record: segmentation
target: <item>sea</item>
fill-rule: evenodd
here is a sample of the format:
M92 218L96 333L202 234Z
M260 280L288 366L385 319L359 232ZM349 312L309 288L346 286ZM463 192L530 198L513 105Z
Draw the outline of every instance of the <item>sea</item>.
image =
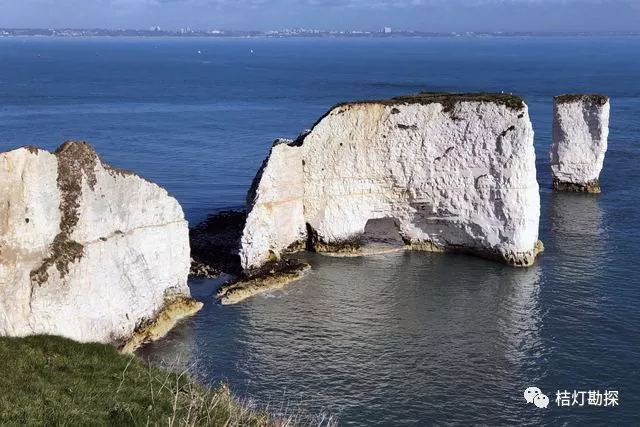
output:
M191 280L192 294L206 304L201 313L180 325L166 338L141 350L141 355L157 363L181 364L207 385L225 381L247 404L310 422L330 415L341 426L515 425L520 426L640 426L640 58L640 37L460 37L456 38L289 39L129 38L0 38L0 151L31 144L52 150L68 138L91 142L106 162L132 170L168 189L180 202L192 226L219 209L242 208L250 182L277 137L293 137L310 126L336 102L382 98L425 91L500 92L519 94L527 101L536 136L537 171L542 202L540 236L547 249L533 268L518 269L461 254L399 253L344 259L304 255L314 268L304 279L283 289L228 307L217 304L212 295L219 281ZM611 130L600 195L552 194L549 159L553 96L570 92L596 92L611 96ZM547 409L525 401L524 391L535 386L550 399Z

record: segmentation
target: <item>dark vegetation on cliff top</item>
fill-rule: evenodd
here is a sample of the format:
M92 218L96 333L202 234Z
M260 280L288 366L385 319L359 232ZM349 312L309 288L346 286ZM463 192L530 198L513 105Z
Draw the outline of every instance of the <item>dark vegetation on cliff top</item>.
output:
M439 103L443 105L444 112L452 112L456 104L464 102L479 102L494 103L500 105L504 105L509 108L517 111L523 108L525 104L523 99L516 95L500 93L486 93L482 92L476 93L458 93L436 92L422 92L416 95L399 96L387 101L388 105L395 105L404 103L415 104L425 104Z
M95 344L81 344L62 338L47 336L33 336L26 338L0 338L0 358L4 372L0 377L0 425L78 425L146 426L151 425L188 426L269 426L284 425L284 421L276 420L267 413L252 411L237 401L224 384L215 389L208 389L197 384L185 374L171 373L146 364L134 357L121 355L111 345Z
M591 103L598 105L605 105L609 101L609 97L604 95L598 94L564 94L555 97L556 103L561 104L577 102L585 101Z
M315 122L311 129L315 128L323 119L337 109L343 108L347 109L356 105L369 104L378 104L388 106L395 106L407 104L417 104L426 105L438 103L443 105L443 112L449 114L453 113L455 108L456 104L466 102L476 102L495 103L499 105L503 105L510 109L518 111L525 107L525 100L519 96L511 94L482 92L472 93L436 92L429 92L425 91L417 94L399 96L388 99L376 100L358 100L338 103L332 107L321 117ZM289 145L296 146L301 146L303 142L305 134ZM396 114L400 111L395 107L390 113Z
M383 100L361 100L339 103L332 107L330 111L340 107L362 104L377 104L393 106L407 104L416 104L427 105L437 103L442 104L444 112L452 112L456 104L464 102L478 102L495 103L500 105L504 105L511 109L520 110L525 104L523 99L516 95L500 93L487 93L483 92L473 93L428 92L421 92L417 94L399 96Z

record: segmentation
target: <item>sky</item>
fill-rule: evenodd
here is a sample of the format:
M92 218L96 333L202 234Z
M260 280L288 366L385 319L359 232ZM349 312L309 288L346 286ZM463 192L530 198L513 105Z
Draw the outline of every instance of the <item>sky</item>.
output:
M63 27L86 28L147 28L157 25L164 29L190 28L195 29L222 29L265 30L298 27L331 30L377 30L385 26L400 30L449 31L640 31L640 0L0 0L0 27L23 28L59 28Z

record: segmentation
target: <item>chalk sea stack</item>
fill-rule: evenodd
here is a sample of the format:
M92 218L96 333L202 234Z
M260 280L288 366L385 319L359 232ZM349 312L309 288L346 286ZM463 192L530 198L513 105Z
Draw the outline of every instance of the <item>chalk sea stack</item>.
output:
M531 266L542 247L538 239L540 207L539 189L536 177L533 131L525 102L520 97L504 94L425 93L386 100L350 102L335 106L309 130L294 140L277 140L255 178L247 200L247 220L242 234L240 254L242 267L249 272L279 259L283 254L307 248L323 253L353 255L365 253L362 246L363 233L369 221L387 218L394 222L406 249L464 252L502 261L513 266Z
M82 342L112 343L126 350L132 350L141 343L161 336L181 318L193 314L201 308L201 304L190 298L186 281L190 265L188 227L180 204L162 188L132 173L115 169L102 161L90 145L83 142L66 142L53 153L31 147L22 148L0 154L0 335L21 336L36 334L59 335Z
M610 109L610 102L608 96L583 94L570 94L554 97L553 140L550 155L551 167L553 175L553 189L557 191L564 191L594 193L600 193L601 189L599 179L608 145Z

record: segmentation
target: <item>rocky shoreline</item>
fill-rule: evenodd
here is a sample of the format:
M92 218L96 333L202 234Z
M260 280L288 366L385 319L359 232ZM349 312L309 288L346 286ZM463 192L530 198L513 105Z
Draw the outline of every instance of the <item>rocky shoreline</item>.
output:
M218 276L224 272L234 276L242 274L242 270L238 253L242 231L246 220L246 212L239 210L224 210L210 214L203 222L189 230L192 264L190 273L191 277L206 277L210 275Z
M308 264L291 259L283 259L269 263L259 269L248 271L242 270L238 253L240 249L240 237L246 221L246 212L234 210L223 210L212 214L203 222L190 230L190 237L192 252L192 264L190 274L190 278L215 278L225 274L233 278L219 288L215 296L222 305L229 305L238 303L252 296L271 291L281 289L286 285L299 279L312 267Z
M225 210L210 215L204 222L189 231L192 242L192 263L191 278L216 278L224 274L233 277L216 291L215 297L221 305L231 305L239 303L253 296L281 289L305 276L312 268L308 263L288 257L296 253L307 251L315 252L327 257L346 258L385 254L406 251L465 253L496 261L507 259L509 263L515 266L529 266L534 264L536 257L545 250L540 240L530 253L512 254L491 254L485 251L461 247L443 247L431 242L419 243L404 242L396 247L385 242L377 245L365 240L358 239L338 245L317 244L308 246L301 243L293 245L284 251L281 259L271 261L256 269L243 270L239 264L238 252L240 248L239 234L245 225L246 213L242 211ZM206 263L203 259L226 260L213 266Z
M255 272L249 276L239 278L221 287L217 292L216 297L222 305L233 305L253 296L275 290L283 289L286 285L302 278L311 268L309 264L293 260L287 260L268 265L266 269L260 272Z
M203 303L187 297L178 296L173 298L167 298L162 308L151 318L143 322L137 327L128 341L122 345L117 345L121 353L130 354L145 344L155 341L164 337L174 328L179 321L194 315L203 308Z
M553 190L559 192L571 192L580 193L599 194L602 192L599 180L595 180L583 183L564 182L554 177L553 182Z

